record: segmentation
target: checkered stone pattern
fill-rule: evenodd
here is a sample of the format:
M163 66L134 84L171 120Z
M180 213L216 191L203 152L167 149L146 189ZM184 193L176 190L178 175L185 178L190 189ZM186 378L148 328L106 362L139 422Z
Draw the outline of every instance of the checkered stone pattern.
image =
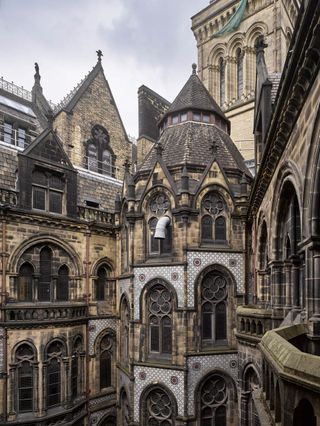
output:
M108 395L104 395L104 396L93 399L89 402L90 407L93 407L99 404L109 400L114 399L114 394L110 394Z
M135 380L134 401L134 421L139 423L139 416L140 398L141 394L146 387L150 385L159 383L165 386L172 392L176 399L178 410L178 415L183 416L184 412L184 373L179 370L170 370L140 366L135 366L134 371ZM171 380L172 376L178 379L177 384L173 384ZM140 378L140 373L144 373L144 379Z
M150 280L158 278L162 278L171 283L175 289L177 294L178 302L178 307L183 307L184 301L184 266L160 266L158 267L150 267L134 268L134 319L139 319L140 305L140 295L143 288Z
M98 411L90 414L90 425L93 426L97 426L102 418L107 415L113 415L114 413L115 412L111 409L108 409L104 410Z
M95 341L98 335L104 330L108 328L113 329L116 333L116 322L114 318L105 318L107 319L95 320L89 320L89 355L94 355L95 351L94 352L94 347Z
M126 279L120 279L119 281L119 285L120 298L121 300L121 296L125 293L127 296L130 304L131 302L131 292L130 294L131 279L129 278L124 278Z
M238 359L237 352L233 354L227 354L215 355L201 356L189 357L187 365L188 365L188 415L194 415L194 402L195 390L197 386L201 381L208 373L212 372L217 369L221 371L225 371L225 373L233 378L236 384L238 377Z
M5 336L5 332L4 328L0 328L0 371L1 373L4 372L4 366L3 362L4 356L4 348L5 342L4 338Z
M194 287L196 283L196 278L203 269L212 264L219 264L227 268L232 273L235 278L237 287L237 294L243 294L245 286L244 254L240 253L210 252L189 252L187 256L188 266L188 296L187 294L188 307L194 307Z

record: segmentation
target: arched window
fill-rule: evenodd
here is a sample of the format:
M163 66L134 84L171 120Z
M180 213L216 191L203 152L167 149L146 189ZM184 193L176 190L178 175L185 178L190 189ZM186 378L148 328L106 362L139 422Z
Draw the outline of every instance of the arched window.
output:
M66 265L62 265L59 269L58 271L58 275L56 291L56 297L57 301L67 301L69 297L69 270L67 266Z
M110 275L110 270L105 265L101 265L103 266L100 266L97 272L97 277L96 282L95 293L96 300L105 300L105 296L108 279Z
M201 426L227 426L227 411L228 397L227 386L226 382L224 378L218 375L213 375L205 381L201 387L200 396L200 404L201 422Z
M248 422L248 426L254 426L259 423L259 418L256 410L255 405L252 394L252 392L259 388L259 382L258 377L255 371L251 365L245 370L244 377L244 389L247 393L248 397L246 403L245 410L246 408Z
M120 424L123 426L128 426L130 422L130 415L129 404L126 392L124 390L121 392L120 401L120 407L121 419Z
M208 241L212 241L213 239L213 221L211 217L212 216L205 215L202 219L201 223L202 227L202 233L201 231L202 239L203 241L208 240Z
M49 346L47 350L46 380L46 404L47 408L53 407L59 405L61 402L61 393L62 379L61 374L62 362L62 358L65 352L62 343L58 341L53 341Z
M226 221L224 217L222 216L220 216L216 219L215 224L215 240L218 241L222 241L222 242L226 241Z
M108 333L101 339L100 344L99 350L100 358L100 370L99 374L100 382L100 390L113 386L113 368L114 346L114 336L112 333Z
M129 360L129 321L130 317L128 304L126 300L127 299L123 299L121 307L121 337L120 354L121 362L127 365Z
M111 153L107 150L104 150L102 154L102 174L112 176L112 157Z
M75 341L73 347L73 351L71 363L71 391L72 399L75 399L80 394L82 378L81 375L81 364L80 366L81 361L80 354L82 350L82 342L80 337L78 337Z
M158 219L156 218L152 218L149 222L150 235L149 250L151 255L155 255L170 254L172 249L172 228L170 224L167 227L165 231L166 233L165 239L155 239L154 236Z
M148 394L145 405L145 412L142 416L144 420L144 425L148 426L151 425L167 426L175 424L174 411L173 405L171 400L168 394L164 390L160 388L154 389Z
M17 407L17 411L21 413L25 412L29 412L33 411L34 407L34 370L33 366L35 361L35 355L33 349L27 344L23 344L19 346L15 354L15 361L18 365L17 369L17 373L18 393L17 398L18 402Z
M166 287L161 284L155 284L150 290L147 295L148 316L149 326L149 347L150 355L162 355L164 356L172 354L172 306L173 302L171 293Z
M87 154L88 170L95 172L98 172L98 155L96 145L92 143L89 143L87 147Z
M50 301L51 297L52 270L52 252L50 248L44 247L40 253L40 272L38 290L38 301Z
M223 105L225 101L225 63L222 57L219 60L219 68L220 86L220 106L224 106Z
M18 300L24 302L28 301L32 301L33 297L32 291L34 270L32 266L28 263L24 263L20 268L19 272L18 283Z
M226 341L227 337L227 282L224 276L220 273L216 271L211 271L204 278L201 285L201 307L202 329L202 344L207 345Z
M205 243L227 244L227 229L226 220L227 208L224 200L220 194L216 192L209 192L204 198L202 202L202 214L203 214L201 222L201 241Z
M243 54L240 48L238 48L236 52L237 73L237 99L241 99L241 98L243 91Z

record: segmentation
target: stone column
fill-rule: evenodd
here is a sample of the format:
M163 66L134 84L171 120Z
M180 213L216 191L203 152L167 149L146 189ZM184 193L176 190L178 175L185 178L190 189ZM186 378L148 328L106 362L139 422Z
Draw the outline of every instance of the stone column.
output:
M287 310L290 310L292 306L292 286L291 271L292 263L289 261L285 261L284 264L284 273L285 279L284 283L285 297L285 306Z
M292 293L293 298L292 303L294 309L296 310L300 310L300 287L299 283L300 279L299 262L299 257L295 255L293 255L292 257L291 255L292 264L291 277L292 281L293 295Z
M61 401L62 405L66 408L69 408L71 405L71 376L70 359L66 357L64 357L63 359L62 357L61 374L61 386L62 384L61 391Z
M241 418L240 425L243 426L247 426L248 424L248 404L251 394L251 392L249 391L241 391Z
M313 315L311 319L313 325L313 329L312 331L314 335L320 336L320 254L318 251L313 254L313 311Z
M271 299L271 303L274 308L278 308L278 309L282 307L282 263L280 262L274 262L271 267L272 290Z

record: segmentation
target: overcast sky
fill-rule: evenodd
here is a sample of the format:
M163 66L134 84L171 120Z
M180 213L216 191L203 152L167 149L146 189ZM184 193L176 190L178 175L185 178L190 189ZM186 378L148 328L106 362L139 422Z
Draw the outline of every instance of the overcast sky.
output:
M196 41L191 30L191 17L209 4L209 0L10 0L0 0L0 26L1 54L0 77L31 90L33 84L34 62L39 62L42 87L47 98L57 104L92 68L97 61L96 50L101 49L103 53L103 67L127 131L131 135L138 136L137 99L137 90L140 85L145 84L168 100L173 100L191 73L191 64L197 61Z

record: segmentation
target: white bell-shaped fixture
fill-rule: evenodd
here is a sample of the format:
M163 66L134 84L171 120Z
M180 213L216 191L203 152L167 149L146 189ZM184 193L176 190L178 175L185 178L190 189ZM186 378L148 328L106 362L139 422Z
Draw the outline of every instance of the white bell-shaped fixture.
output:
M165 215L158 220L155 231L154 236L155 239L165 239L166 235L165 231L166 227L170 224L170 217Z

